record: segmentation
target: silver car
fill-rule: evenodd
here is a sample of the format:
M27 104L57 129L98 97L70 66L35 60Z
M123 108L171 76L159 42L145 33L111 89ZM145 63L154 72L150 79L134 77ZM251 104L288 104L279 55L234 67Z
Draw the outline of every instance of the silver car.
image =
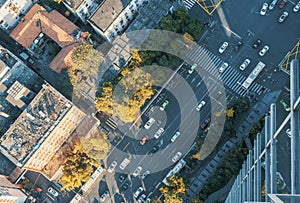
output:
M274 9L276 5L278 0L273 0L269 6L268 8L269 10L273 10Z
M223 53L226 49L228 46L228 42L224 41L226 42L223 42L223 43L219 49L219 53Z
M139 165L133 173L134 178L135 177L139 175L140 175L141 171L142 171L142 167L140 166Z
M157 139L163 134L164 130L164 128L160 127L162 128L157 129L159 130L154 134L154 138Z
M219 69L219 73L223 73L225 70L229 65L228 63L224 62L220 68Z
M264 3L261 9L260 14L260 15L264 16L266 13L269 5L267 4L269 3Z

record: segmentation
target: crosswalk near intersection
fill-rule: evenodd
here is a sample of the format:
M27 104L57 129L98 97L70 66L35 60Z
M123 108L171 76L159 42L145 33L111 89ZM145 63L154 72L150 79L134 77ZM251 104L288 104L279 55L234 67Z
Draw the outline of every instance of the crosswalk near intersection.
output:
M196 2L195 0L183 0L183 2L185 6L187 9L188 10L189 10L193 7Z
M258 94L259 95L270 91L270 89L262 86L262 85L255 82L253 82L251 86L247 90L242 87L242 83L246 80L246 77L242 75L239 71L234 68L230 66L221 74L221 79L224 85L232 90L232 91L241 96L245 96L248 92L254 92ZM192 61L215 77L220 77L220 75L218 67L220 67L224 62L218 57L203 47L201 46L194 46L187 54L187 58Z

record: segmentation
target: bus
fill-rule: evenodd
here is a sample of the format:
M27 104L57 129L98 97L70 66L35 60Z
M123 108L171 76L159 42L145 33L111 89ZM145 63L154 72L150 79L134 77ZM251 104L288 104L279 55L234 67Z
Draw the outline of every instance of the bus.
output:
M180 171L186 164L186 160L185 162L182 158L175 167L170 171L169 172L163 180L162 182L166 185L168 185L167 178L173 175L179 173L177 172L181 172Z
M250 88L249 87L259 74L263 69L265 66L265 64L263 62L259 61L259 62L254 69L250 74L247 79L243 82L242 87L246 89Z

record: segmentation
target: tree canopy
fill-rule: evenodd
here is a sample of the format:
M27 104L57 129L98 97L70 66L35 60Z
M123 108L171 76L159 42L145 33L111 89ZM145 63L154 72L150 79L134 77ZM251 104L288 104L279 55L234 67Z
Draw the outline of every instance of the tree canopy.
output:
M181 176L175 175L171 175L167 180L168 182L168 186L165 186L160 188L161 193L164 195L165 202L172 203L181 203L186 192L186 187L184 181L184 180Z

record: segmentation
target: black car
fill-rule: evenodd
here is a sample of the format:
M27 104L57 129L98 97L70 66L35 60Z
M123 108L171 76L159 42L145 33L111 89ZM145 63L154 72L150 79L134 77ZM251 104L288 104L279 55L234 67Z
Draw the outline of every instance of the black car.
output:
M240 41L235 45L234 49L235 47L235 51L239 51L243 44L244 43Z
M162 145L162 143L159 143L153 147L149 153L149 154L153 154L157 152L160 148Z
M253 46L252 44L253 49L257 49L260 45L262 42L262 40L261 39L257 39L253 44Z
M120 175L119 179L119 183L120 181L122 183L126 178L124 175Z
M125 182L122 186L122 188L123 192L127 190L129 188L130 184L129 182Z

